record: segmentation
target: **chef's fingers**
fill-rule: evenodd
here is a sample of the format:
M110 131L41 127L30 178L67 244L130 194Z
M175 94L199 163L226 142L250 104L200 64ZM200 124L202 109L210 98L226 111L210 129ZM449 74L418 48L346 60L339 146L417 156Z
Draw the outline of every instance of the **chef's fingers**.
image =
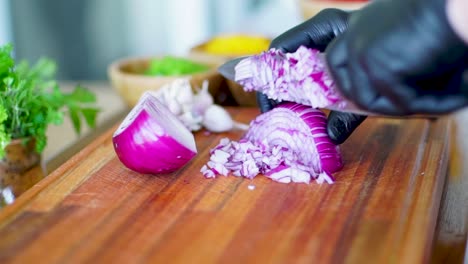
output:
M262 113L269 111L275 107L279 102L276 101L272 99L270 99L264 94L260 92L258 92L256 93L257 103Z
M335 111L331 111L328 117L327 126L327 132L331 140L336 144L341 144L347 140L348 138L355 130L367 117L367 116L341 112Z

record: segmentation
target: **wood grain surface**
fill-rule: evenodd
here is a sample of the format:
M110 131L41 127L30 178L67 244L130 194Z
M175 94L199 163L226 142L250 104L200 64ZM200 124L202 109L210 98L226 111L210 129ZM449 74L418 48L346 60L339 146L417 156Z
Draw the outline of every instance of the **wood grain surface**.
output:
M335 175L337 182L332 185L280 184L259 176L252 180L228 177L207 180L198 171L207 160L209 149L217 144L222 137L239 138L242 133L234 132L217 135L195 134L199 153L185 168L173 174L153 176L139 174L128 170L121 164L114 153L111 141L113 129L104 134L50 175L25 193L12 205L0 211L0 263L343 263L427 263L430 254L439 205L446 174L450 131L450 122L447 118L436 121L418 120L388 120L369 118L342 147L345 168ZM254 109L231 109L236 120L247 123L259 113Z
M468 108L453 115L454 124L452 129L450 154L449 159L449 170L445 185L441 202L435 235L433 252L431 258L432 263L468 263L468 185L468 145L468 112Z

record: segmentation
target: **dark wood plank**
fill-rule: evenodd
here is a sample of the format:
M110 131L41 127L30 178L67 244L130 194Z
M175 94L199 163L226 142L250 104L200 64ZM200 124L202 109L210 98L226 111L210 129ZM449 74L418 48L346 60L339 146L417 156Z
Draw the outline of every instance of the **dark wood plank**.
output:
M467 246L468 238L468 164L468 140L468 111L462 111L452 116L455 122L451 137L451 151L449 161L449 171L446 184L444 188L435 236L434 247L432 251L431 263L463 263L468 261L468 250Z

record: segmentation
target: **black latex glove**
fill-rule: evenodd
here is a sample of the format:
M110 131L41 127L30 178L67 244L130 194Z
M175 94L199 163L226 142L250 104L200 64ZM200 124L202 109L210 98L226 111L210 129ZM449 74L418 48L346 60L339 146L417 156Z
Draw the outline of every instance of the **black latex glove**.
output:
M350 13L336 9L325 9L307 21L287 31L274 39L270 45L270 48L276 48L286 52L295 52L299 46L303 45L312 48L324 51L330 42L347 29ZM366 117L353 114L337 112L332 111L329 116L327 128L329 136L336 144L340 144L346 140L350 135ZM277 102L267 98L263 93L257 93L257 101L262 113L271 110Z
M467 73L468 54L467 47L452 30L447 21L445 4L447 0L376 0L350 16L348 29L331 43L326 50L326 58L332 75L343 95L365 110L391 115L426 114L442 114L454 111L468 105L468 88Z

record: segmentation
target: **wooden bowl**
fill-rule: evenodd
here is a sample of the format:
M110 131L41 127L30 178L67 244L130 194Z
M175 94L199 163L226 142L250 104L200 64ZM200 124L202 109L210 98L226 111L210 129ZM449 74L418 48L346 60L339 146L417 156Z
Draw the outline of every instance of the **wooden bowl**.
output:
M242 86L238 84L233 81L225 79L225 83L235 102L240 106L256 106L256 98L255 93L249 93L244 91ZM229 60L238 57L233 55L219 55L207 53L204 49L206 42L196 46L190 50L189 58L197 60L204 60L208 61L213 64L219 66L223 64Z
M133 107L137 103L141 96L146 91L154 91L167 84L181 78L189 78L192 87L202 87L203 81L208 79L209 85L209 91L215 98L223 80L223 78L217 71L217 65L200 59L190 59L195 62L204 64L209 66L209 70L202 72L188 75L170 76L151 76L143 75L144 70L148 68L151 60L159 57L136 57L132 58L127 58L119 60L108 66L108 75L113 87L123 99L129 107Z
M322 10L328 8L336 8L346 10L354 10L359 9L366 5L370 1L364 0L347 1L345 0L298 0L299 9L304 19L308 19L314 16Z
M240 106L244 106L248 107L257 106L256 97L256 93L254 92L248 92L244 91L242 86L239 84L233 81L229 80L227 80L227 85L234 99Z
M235 58L235 56L229 56L206 53L205 48L207 42L204 42L190 49L189 55L188 55L190 59L199 60L203 60L213 64L219 66L231 59Z

